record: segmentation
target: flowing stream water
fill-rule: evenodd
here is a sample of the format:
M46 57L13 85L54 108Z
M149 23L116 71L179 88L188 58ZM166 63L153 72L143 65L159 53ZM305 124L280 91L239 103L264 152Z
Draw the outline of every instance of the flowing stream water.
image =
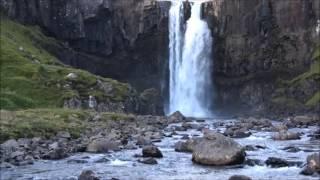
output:
M182 136L188 135L189 137L202 136L202 132L195 129L190 129L186 131L177 131L177 134L172 137L166 137L160 142L154 144L159 147L163 154L163 158L157 159L158 165L148 165L137 162L138 158L134 157L135 154L141 154L141 148L134 150L124 150L112 153L102 154L79 153L66 159L56 161L44 160L36 161L33 165L21 166L9 169L4 169L0 171L0 180L9 180L75 180L83 170L89 169L94 171L102 180L109 180L113 178L124 180L207 180L226 180L231 176L235 174L242 174L250 177L255 180L318 180L320 176L304 176L298 173L302 170L302 167L296 166L276 168L272 168L264 164L251 166L244 164L233 166L226 166L218 167L197 165L192 162L191 153L183 153L175 152L174 145L177 141L181 141ZM273 132L253 131L251 136L246 138L234 139L243 146L247 145L260 146L266 147L255 151L246 151L247 155L246 159L255 159L263 162L269 157L278 157L286 160L304 163L308 155L320 151L320 140L315 140L311 141L309 135L315 131L317 127L310 127L302 129L290 129L304 134L301 139L286 141L274 141L271 137ZM229 119L212 119L197 124L220 132L225 130L225 125L231 124L237 120ZM298 147L300 150L296 152L287 152L284 147ZM164 129L164 134L171 134L170 127ZM109 160L98 164L97 160L104 158ZM223 126L215 126L222 122L226 124ZM181 123L170 126L181 126Z
M172 1L169 18L170 44L170 55L169 59L170 65L170 90L169 113L177 111L181 111L184 115L192 117L211 117L210 107L211 95L212 91L211 86L211 76L212 62L211 58L212 40L210 29L205 21L201 20L201 2L191 2L191 16L185 24L184 19L184 9L183 2L179 1Z

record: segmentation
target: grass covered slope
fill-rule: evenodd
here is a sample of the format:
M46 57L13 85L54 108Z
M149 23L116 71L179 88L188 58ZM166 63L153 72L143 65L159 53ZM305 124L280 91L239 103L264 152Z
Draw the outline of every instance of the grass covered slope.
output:
M83 130L85 129L86 125L86 120L89 116L89 113L85 111L74 110L68 109L30 109L28 110L10 111L2 110L0 111L1 119L0 123L1 127L0 136L0 142L13 138L24 138L41 137L48 138L54 135L60 131L68 131L74 137L78 137Z
M79 136L85 129L89 127L89 119L92 119L95 113L90 110L75 110L62 108L65 100L69 100L75 98L87 101L90 96L94 96L98 102L107 103L120 103L132 97L132 89L128 84L122 83L115 80L94 75L86 71L70 67L63 64L53 55L48 52L45 47L63 48L60 42L53 38L48 37L44 35L39 27L25 26L11 20L5 17L1 16L1 50L0 65L1 70L0 83L0 142L13 138L20 138L41 137L48 138L60 131L68 131L74 137ZM112 120L127 119L127 115L114 113L101 113L104 120ZM77 77L70 77L71 74Z
M129 85L109 79L96 76L85 71L72 68L61 64L58 59L49 53L44 47L50 46L53 47L60 47L59 41L45 36L38 27L24 26L1 16L1 56L0 60L1 66L1 78L0 83L1 87L0 98L0 103L1 109L14 110L32 108L55 108L63 106L63 101L72 97L83 98L88 98L90 94L99 100L122 101L128 96L129 90ZM103 89L97 88L97 80L108 84L111 89L108 93ZM71 73L77 74L77 78L68 80L67 75Z
M85 130L95 129L96 127L103 128L108 128L108 123L115 121L127 121L131 120L135 118L135 116L130 114L120 114L107 112L101 113L98 119L93 122L92 120L95 116L96 112L89 110L79 110L56 108L58 109L52 108L48 109L32 109L11 111L7 110L0 110L1 121L0 122L0 143L5 141L9 139L29 138L36 137L49 138L55 135L61 131L68 131L73 138L78 138L82 132L85 132Z

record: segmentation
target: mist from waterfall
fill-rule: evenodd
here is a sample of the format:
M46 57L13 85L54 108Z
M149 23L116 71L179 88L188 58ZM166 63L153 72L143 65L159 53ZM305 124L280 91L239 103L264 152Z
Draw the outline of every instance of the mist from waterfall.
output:
M194 117L209 117L212 115L210 109L212 88L211 83L211 74L212 64L211 59L212 39L210 30L206 22L201 19L201 2L192 2L191 6L191 16L185 25L184 22L184 18L183 3L180 1L173 1L170 10L169 18L170 44L169 46L170 50L169 64L170 64L170 85L169 94L170 98L169 103L169 114L178 111L187 116Z

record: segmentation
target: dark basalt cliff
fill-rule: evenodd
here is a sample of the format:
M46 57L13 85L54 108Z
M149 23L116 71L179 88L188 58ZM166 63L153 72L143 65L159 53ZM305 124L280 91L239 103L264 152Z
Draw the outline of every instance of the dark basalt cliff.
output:
M318 66L313 55L319 41L319 35L316 31L320 17L320 0L213 0L203 4L203 17L209 24L214 38L213 47L214 74L216 101L216 108L227 109L248 109L256 111L288 111L293 112L297 109L316 111L319 106L308 107L304 105L319 91L319 72L305 78L299 78L299 74L310 71L313 65ZM153 0L14 0L1 0L1 9L11 17L23 23L39 25L50 35L65 42L63 49L48 48L66 63L79 68L86 69L96 74L110 77L129 82L140 91L153 87L159 90L163 88L160 84L165 84L168 67L168 14L170 6L169 2L158 2ZM289 83L295 77L301 81L293 85ZM186 8L185 17L189 14L190 8ZM293 107L288 109L289 105Z
M319 42L319 33L315 29L319 26L320 12L320 1L316 0L215 0L204 4L203 15L211 28L215 39L214 44L214 75L218 96L218 101L219 105L224 107L240 106L252 109L256 111L268 109L273 111L276 110L284 111L288 109L282 109L270 102L274 99L278 98L287 99L299 99L303 104L311 98L319 89L319 77L311 79L309 82L304 81L302 86L297 86L293 89L287 90L279 84L279 80L290 79L303 72L308 71L313 62L312 55ZM275 91L281 87L287 91L279 95ZM277 104L283 107L289 105L283 101L283 105ZM315 66L320 65L316 63Z
M157 2L153 0L45 0L1 0L1 7L10 17L27 24L35 24L41 26L48 34L65 41L65 49L51 49L63 62L79 68L82 68L99 75L106 76L133 83L138 89L142 89L150 87L160 88L159 78L163 75L161 70L165 65L164 61L166 56L168 40L167 15L170 4L167 2Z

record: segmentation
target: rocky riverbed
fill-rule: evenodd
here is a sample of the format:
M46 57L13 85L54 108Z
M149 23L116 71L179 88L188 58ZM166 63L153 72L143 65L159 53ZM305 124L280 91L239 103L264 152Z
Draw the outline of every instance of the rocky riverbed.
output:
M179 112L169 117L141 116L134 116L130 119L124 120L112 121L103 126L99 125L99 117L96 115L96 120L92 122L92 128L83 133L79 139L72 139L67 132L60 132L55 137L48 139L35 138L29 139L9 140L1 145L1 155L3 161L1 165L1 179L89 179L94 177L102 179L228 179L234 175L245 175L232 177L236 179L242 178L263 179L319 179L319 153L320 149L319 130L319 120L312 116L299 116L278 120L273 120L257 118L225 118L201 119L185 118Z

